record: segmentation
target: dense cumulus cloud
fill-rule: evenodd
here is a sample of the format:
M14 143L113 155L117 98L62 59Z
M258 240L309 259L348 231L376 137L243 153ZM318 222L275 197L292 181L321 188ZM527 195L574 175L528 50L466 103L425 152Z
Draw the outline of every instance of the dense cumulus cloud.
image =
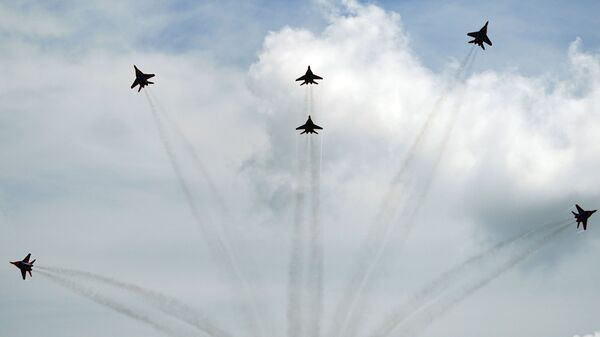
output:
M188 184L205 222L222 230L251 289L266 336L286 332L286 286L298 159L304 139L293 130L305 121L311 103L314 122L323 126L320 206L325 248L325 305L322 319L324 333L333 325L332 317L388 188L429 117L433 116L408 177L431 179L429 192L413 200L423 201L404 246L393 234L366 294L369 309L361 319L360 332L366 332L381 317L429 281L481 249L543 223L568 217L574 201L592 209L600 200L596 172L600 147L598 103L600 92L600 55L586 51L583 39L575 38L563 57L569 71L535 76L524 75L515 70L484 70L486 54L503 47L499 44L483 52L465 44L463 54L450 55L442 72L430 71L414 51L400 14L350 1L340 6L318 2L326 24L319 31L291 25L268 33L249 68L224 64L205 50L161 51L146 45L150 35L164 29L174 17L159 12L163 7L146 5L133 17L128 16L138 8L129 4L97 8L73 4L60 20L55 8L1 6L3 41L0 126L4 159L0 205L4 218L2 256L16 258L30 251L44 264L86 269L164 292L201 310L234 335L253 335L239 300L230 290L241 283L222 272L223 257L211 252L210 235L203 235L191 217L161 143L145 96L129 90L135 62L145 72L157 73L155 85L149 88L163 112L171 114L203 162L191 159L185 143L171 125L169 135ZM496 330L498 335L569 336L575 331L594 331L597 272L586 268L598 246L593 222L585 236L568 231L519 270L484 288L424 333L474 336ZM0 295L13 305L4 306L0 334L23 336L42 332L51 336L63 336L68 331L94 336L111 335L110 324L129 334L159 335L142 326L69 297L38 277L24 283L6 266ZM325 79L316 87L300 87L293 81L309 66ZM77 321L55 316L68 306L91 315ZM93 30L82 21L85 16L105 23ZM477 67L460 68L470 52ZM519 318L528 323L524 331L509 323ZM76 43L88 29L91 39ZM40 325L24 325L33 317Z

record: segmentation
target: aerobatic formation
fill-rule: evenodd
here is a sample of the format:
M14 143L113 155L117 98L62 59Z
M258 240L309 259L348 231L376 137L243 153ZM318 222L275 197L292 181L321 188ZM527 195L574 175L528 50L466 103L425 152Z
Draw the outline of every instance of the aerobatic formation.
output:
M296 128L296 130L304 130L299 134L318 134L317 130L322 130L323 128L315 124L312 120L310 114L314 111L309 111L308 120L302 125ZM314 80L322 80L323 78L319 76L314 74L311 69L310 64L305 74L295 80L297 81L304 81L299 85L301 86L305 84L319 84ZM312 100L312 87L311 90L311 98ZM310 104L311 108L312 108L312 103Z
M309 65L305 73L294 81L301 82L300 86L306 85L306 92L311 101L307 106L307 119L305 123L297 127L296 130L303 131L299 134L305 134L310 137L316 137L311 134L319 135L318 130L323 130L323 128L313 122L312 117L314 115L312 98L313 92L312 84L318 85L318 80L324 79L314 73ZM584 210L579 204L575 204L577 212L572 211L575 220L568 223L562 223L556 228L556 232L566 226L576 223L577 230L582 226L583 230L587 230L588 220L597 210ZM182 191L189 197L188 200L192 212L196 217L198 212L193 204L185 178L180 172L177 160L172 154L173 152L169 147L169 142L164 140L165 146L172 162L176 174L181 184ZM479 49L474 46L478 46L485 50L485 44L492 47L492 42L488 36L487 31L489 22L486 22L484 26L478 31L466 33L473 39L467 42L474 45L472 52ZM67 274L74 274L85 277L94 278L108 284L121 287L125 289L133 290L139 293L149 293L147 291L135 286L126 284L100 276L78 271L67 271ZM9 262L19 269L23 280L26 280L28 274L31 278L35 260L30 261L31 254L29 254L22 260ZM138 93L147 86L154 83L148 80L156 75L144 73L134 65L135 75L135 79L130 89L134 89L138 85ZM401 310L394 315L390 321L383 325L379 331L387 332L398 325L402 326L407 312ZM342 337L347 326L355 323L352 319L352 307L355 299L354 298L348 306L340 308L347 311L344 317L342 327L335 337ZM487 252L466 262L455 269L448 272L447 275L456 278L455 274L468 268L475 261L483 260L487 253L489 255L492 253ZM435 295L422 295L409 304L416 310L422 310L427 313L428 308L422 309L426 300ZM426 288L422 294L437 294L443 290L439 281L435 281ZM163 127L158 116L156 107L146 90L145 92L152 109L162 137L166 137L162 133ZM470 287L465 281L467 291L459 296L459 300L454 300L447 303L448 307L458 302L472 291L482 285L476 284ZM537 237L537 241L532 240L533 244L541 245L549 237L555 233L554 231L548 231ZM495 247L492 249L499 249L509 244L525 238L531 233L528 232ZM517 262L526 257L529 250L525 250L523 254L517 254L505 265L508 266ZM39 267L41 271L35 271L52 278L59 278L52 274L52 269ZM214 336L224 336L227 334L221 332L217 328L211 327ZM165 297L161 295L151 294L156 301L165 301ZM189 319L188 322L192 321L199 327L204 329L211 324L199 325L198 320ZM217 248L225 251L228 249L222 242L218 242ZM190 309L184 308L183 305L178 305L177 310L189 313ZM236 270L235 262L231 260L232 270ZM413 331L415 328L408 325L407 331ZM501 271L507 268L501 265L498 270ZM445 301L439 300L441 308ZM57 269L53 271L61 274L61 270ZM311 141L316 138L307 138ZM106 304L108 301L99 301ZM171 306L174 302L169 302ZM554 229L551 226L547 228ZM181 130L177 131L182 134ZM319 297L315 297L319 301ZM123 309L119 312L123 313ZM137 319L143 321L138 317Z

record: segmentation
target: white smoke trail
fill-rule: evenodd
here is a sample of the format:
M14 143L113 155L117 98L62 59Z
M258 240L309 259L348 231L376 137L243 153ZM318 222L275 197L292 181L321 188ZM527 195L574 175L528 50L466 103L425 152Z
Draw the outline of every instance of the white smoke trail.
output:
M200 210L196 206L193 195L189 186L188 185L178 161L167 133L154 103L146 91L143 91L151 108L152 115L158 130L159 136L179 184L192 215L201 228L205 229L206 225L204 219L202 219Z
M423 199L427 192L434 170L429 173L416 201L408 205L407 200L414 200L410 195L420 189L418 184L412 188L406 188L407 179L406 174L410 167L415 165L416 156L419 152L422 143L426 137L433 121L437 117L439 110L451 90L462 77L466 68L473 56L475 49L471 48L461 63L456 73L433 106L425 120L399 169L392 180L372 226L371 226L366 240L364 253L357 260L356 266L348 286L342 296L335 314L332 335L339 337L347 337L359 330L355 327L361 322L361 308L365 308L363 294L389 242L389 238L396 228L394 219L400 213L405 213L404 208L408 210L401 222L405 225L400 228L398 244L402 244L410 231L410 227ZM353 328L348 328L350 323Z
M152 99L157 109L171 126L171 127L177 134L183 142L184 148L201 173L209 188L213 196L226 215L231 214L227 205L221 193L214 182L196 149L183 130L177 122L169 112L169 111L164 108L152 90L148 90L149 95Z
M322 172L323 155L323 151L325 134L323 133L320 138L320 146L319 165L319 177L321 176Z
M474 270L478 269L489 260L504 252L507 248L516 243L537 236L550 228L567 224L572 223L569 219L566 219L545 224L527 231L503 241L484 251L473 256L462 263L444 273L428 284L415 295L411 299L395 310L372 332L367 335L373 337L381 337L389 335L393 330L412 315L436 300L443 292L460 282ZM529 241L525 241L525 245Z
M208 318L204 315L200 314L194 309L181 302L162 293L141 287L134 284L124 282L108 277L85 271L63 268L36 266L36 269L58 274L62 276L79 277L127 291L137 295L159 310L166 314L182 321L213 337L232 337L232 335L220 328Z
M457 119L462 107L465 93L464 89L458 97L456 104L449 112L449 117L443 130L442 136L438 146L434 150L430 166L420 181L416 178L410 187L408 183L402 184L409 193L405 193L404 201L411 201L404 203L400 202L397 211L401 217L395 221L405 225L397 229L391 225L385 236L380 252L375 261L377 262L381 257L391 238L390 237L394 230L399 231L397 234L396 246L402 247L414 225L415 220L434 180L435 174L447 147ZM457 72L456 77L459 82L463 83L473 67L477 54L477 48L472 47L471 52L468 56L466 62L463 62L462 71ZM351 319L350 331L357 332L356 325L360 320L356 318L362 315L365 307L364 303L359 303L355 319ZM355 336L351 333L349 337Z
M547 243L553 239L563 231L567 229L572 223L568 223L557 226L542 235L536 235L529 244L517 248L516 252L513 252L507 260L479 279L467 280L463 287L447 298L442 298L416 314L414 318L402 326L400 330L393 335L402 336L409 336L413 337L417 336L421 333L429 326L442 317L454 307L466 299L478 290L484 287L506 272L510 270L520 262L524 260L538 251Z
M145 324L157 331L171 337L179 337L180 334L166 326L156 322L148 316L133 309L108 297L99 294L91 289L82 286L76 283L43 271L38 270L37 273L47 278L53 282L69 290L98 304L111 309L123 315Z
M247 312L248 322L253 332L256 336L264 336L260 322L258 312L249 293L249 286L241 271L231 248L226 242L226 238L219 228L214 228L213 224L206 218L202 218L202 213L198 208L178 161L164 126L153 101L146 91L144 91L146 97L151 108L152 115L158 130L160 138L163 144L168 157L193 218L197 225L201 230L206 243L209 247L212 255L218 261L217 266L221 268L231 279L241 283L241 287L233 283L230 285L233 292L239 295L236 297L243 299L245 309Z
M319 148L311 134L310 139L310 155L311 193L311 222L309 238L310 241L308 267L308 279L306 284L308 292L308 327L307 336L316 337L320 336L321 325L323 286L323 245L322 230L320 216L320 164L319 159L321 155L317 150Z
M287 310L288 332L288 337L298 337L303 336L304 308L302 291L305 278L304 271L305 258L304 245L305 220L306 178L306 165L308 154L308 139L305 139L302 143L300 158L297 164L298 168L295 196L294 226L292 230L290 263L288 273L288 305Z
M226 217L231 218L231 213L227 204L222 196L222 194L214 182L196 149L183 130L167 109L164 108L152 90L147 90L156 108L165 118L183 142L184 148L190 157L195 163L209 187L213 197L217 202ZM237 267L236 268L243 288L244 296L249 301L248 305L252 313L253 318L256 322L254 323L260 331L260 335L263 335L263 329L262 324L265 320L260 318L256 305L256 295L251 291L251 287L249 283L243 276ZM226 241L226 234L221 234L225 243ZM232 250L231 254L234 255ZM228 249L231 250L230 246Z
M314 86L310 85L309 92L309 115L313 115L315 113L314 104L314 100L313 87Z

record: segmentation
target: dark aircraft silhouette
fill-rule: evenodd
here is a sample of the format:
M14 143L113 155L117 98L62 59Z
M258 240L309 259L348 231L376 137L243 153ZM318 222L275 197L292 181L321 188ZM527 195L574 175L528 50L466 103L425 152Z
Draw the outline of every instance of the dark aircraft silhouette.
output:
M586 210L582 209L579 205L576 204L576 206L578 213L572 212L577 222L577 228L579 228L580 224L583 224L583 229L586 230L587 226L587 221L590 216L597 211L595 210Z
M314 80L322 80L322 77L319 76L314 74L313 73L309 65L308 68L305 74L297 79L295 80L298 81L304 81L299 85L310 84L319 84Z
M150 84L154 84L154 83L147 80L155 76L155 74L145 74L142 72L134 65L135 73L136 78L131 86L132 90L135 86L139 85L138 93L142 88Z
M490 46L492 46L492 42L490 40L487 35L487 28L489 21L485 23L485 24L479 31L475 32L471 32L467 34L468 36L473 37L473 40L472 40L467 43L473 43L480 46L484 51L485 49L484 42Z
M323 128L317 125L312 122L311 116L309 116L307 122L303 125L300 126L295 129L298 130L305 130L300 134L311 133L317 134L319 133L314 130L322 130Z
M9 262L14 265L18 268L20 269L23 280L27 279L26 278L26 272L29 272L29 276L32 277L31 271L32 271L33 264L36 260L34 259L33 261L29 262L29 260L31 256L30 252L22 261L19 261Z

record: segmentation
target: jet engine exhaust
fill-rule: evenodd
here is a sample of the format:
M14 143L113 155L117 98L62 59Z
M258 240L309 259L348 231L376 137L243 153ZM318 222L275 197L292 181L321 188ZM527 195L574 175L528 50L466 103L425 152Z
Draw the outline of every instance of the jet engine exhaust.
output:
M53 282L69 290L98 304L113 310L123 315L145 324L157 331L171 337L179 337L180 334L165 326L156 322L146 315L139 313L128 307L108 297L99 294L91 289L87 288L65 279L43 271L38 271L39 274Z
M309 236L310 244L309 248L308 275L307 285L309 293L309 302L308 306L309 318L307 336L319 336L321 327L322 302L323 290L323 249L322 226L320 216L320 152L316 149L321 148L314 139L315 135L309 138L310 146L311 204L311 223L309 229L310 233Z
M196 312L197 311L176 299L156 291L144 288L134 284L124 282L108 277L85 271L71 269L51 267L36 266L36 268L54 274L64 275L68 277L82 278L129 292L135 294L159 310L168 315L184 322L213 337L231 337L231 334L218 327L205 316Z
M203 219L201 210L197 207L194 197L181 168L172 146L165 127L160 117L155 104L145 89L144 92L151 109L152 114L159 133L159 137L164 147L185 199L192 216L197 225L201 230L206 243L209 247L213 257L218 260L225 260L216 264L231 278L232 282L231 286L232 292L237 293L239 298L243 298L249 316L248 321L256 336L265 336L263 335L258 312L250 295L248 283L242 274L230 245L226 242L226 238L219 228L214 228L208 219ZM241 283L241 287L235 284L234 280Z
M573 222L569 220L562 220L547 224L525 232L501 242L488 249L472 257L433 280L416 295L393 313L368 336L375 337L390 336L397 328L401 328L400 336L415 336L453 307L461 302L474 292L488 284L499 276L539 250L542 246L571 225ZM492 270L484 272L483 276L472 279L472 275L487 265L492 265ZM459 287L454 293L450 292L445 298L443 293L451 287ZM491 260L504 254L508 256L495 264Z
M420 204L427 194L430 183L433 178L437 164L428 172L421 183L417 182L407 188L408 181L407 173L416 163L416 157L429 133L433 121L437 116L449 93L463 77L465 70L473 58L476 48L472 47L462 62L454 75L428 114L399 169L392 179L381 205L367 236L364 251L358 259L349 283L336 310L332 335L339 337L345 337L352 336L359 329L355 328L361 323L362 311L366 306L362 297L374 271L379 265L379 261L389 242L389 238L396 229L401 226L398 242L401 246L410 232L414 218L418 212ZM399 221L395 221L397 216L403 216ZM444 145L440 144L441 148L439 158Z
M213 196L225 214L230 214L229 209L222 196L222 195L214 182L196 149L183 130L173 117L162 105L152 90L149 88L145 90L148 91L150 97L155 104L155 106L160 113L164 116L167 122L180 138L183 142L184 148L201 173L209 188Z
M306 164L308 160L308 139L303 139L298 162L297 180L295 190L295 198L294 221L292 231L290 261L288 272L288 301L287 305L288 337L296 337L303 336L304 309L303 300L303 287L306 276L304 272L305 262L304 240L305 230L306 177Z

